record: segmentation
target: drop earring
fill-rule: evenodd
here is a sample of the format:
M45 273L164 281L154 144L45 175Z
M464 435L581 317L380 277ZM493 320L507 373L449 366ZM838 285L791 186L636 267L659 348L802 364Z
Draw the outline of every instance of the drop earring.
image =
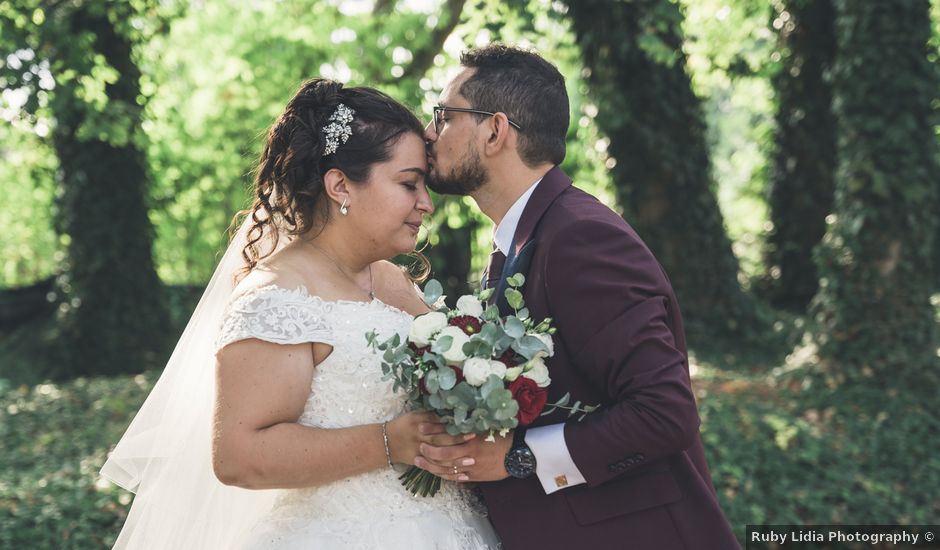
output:
M343 202L340 208L340 213L344 216L348 215L347 198L344 198Z

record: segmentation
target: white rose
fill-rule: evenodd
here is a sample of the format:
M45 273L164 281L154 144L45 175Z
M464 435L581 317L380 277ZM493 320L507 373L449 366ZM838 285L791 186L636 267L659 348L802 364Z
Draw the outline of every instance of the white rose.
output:
M483 304L472 295L464 295L459 298L456 304L457 310L463 315L474 316L472 317L480 318L483 314Z
M500 361L490 360L490 370L491 374L496 374L499 378L503 379L507 372L507 368L505 364Z
M467 383L473 386L479 387L484 383L491 373L490 361L481 358L471 357L464 362L463 369L463 375Z
M454 365L458 364L466 359L466 357L462 350L463 345L469 341L469 337L460 327L452 326L446 326L436 335L435 340L444 336L452 336L452 343L449 349L442 354L446 362Z
M524 373L522 375L534 381L540 387L547 387L551 381L547 367L541 358L534 358L526 364Z
M408 339L418 347L423 347L429 344L432 336L437 332L447 326L447 317L444 313L438 312L431 312L415 318L411 326Z
M537 358L552 357L554 354L554 344L551 335L542 333L538 333L538 334L533 335L540 340L545 344L548 349L548 352L540 351L536 353L535 357Z

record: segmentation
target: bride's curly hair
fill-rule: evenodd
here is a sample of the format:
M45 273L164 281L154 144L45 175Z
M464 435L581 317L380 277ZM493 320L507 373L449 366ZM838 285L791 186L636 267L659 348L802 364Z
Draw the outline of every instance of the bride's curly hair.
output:
M253 205L241 215L250 215L252 220L242 255L246 263L245 274L276 249L281 233L293 236L304 234L316 226L329 220L330 210L322 178L332 167L341 170L354 182L367 182L373 165L391 159L393 148L403 135L412 132L423 139L423 125L410 110L382 92L366 87L344 88L342 83L326 79L313 79L304 83L270 129L255 173ZM323 130L340 102L355 112L351 126L352 134L334 153L324 156L326 142ZM417 261L408 274L414 280L423 280L430 270L429 262L418 250L411 254Z

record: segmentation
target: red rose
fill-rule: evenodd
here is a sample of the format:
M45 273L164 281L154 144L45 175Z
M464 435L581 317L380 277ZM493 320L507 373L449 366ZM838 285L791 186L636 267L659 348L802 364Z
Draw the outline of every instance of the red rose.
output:
M517 417L520 426L526 426L530 424L539 416L546 404L547 400L547 390L541 388L532 380L523 376L521 376L510 384L509 389L519 406Z
M525 361L515 361L516 354L511 348L508 349L498 358L495 360L502 362L507 368L512 368L524 362Z
M415 357L419 359L422 357L425 352L430 351L431 347L429 346L418 347L412 342L408 342L408 347L415 353Z
M461 328L466 334L470 335L477 334L481 331L482 327L480 320L472 316L463 315L455 317L449 321L449 325Z

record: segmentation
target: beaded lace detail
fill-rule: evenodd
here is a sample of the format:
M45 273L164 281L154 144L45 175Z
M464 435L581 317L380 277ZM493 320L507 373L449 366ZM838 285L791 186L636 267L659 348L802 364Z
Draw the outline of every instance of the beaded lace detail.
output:
M382 380L381 357L367 345L365 334L374 329L382 340L396 334L406 337L413 317L374 298L371 302L327 301L309 294L305 288L286 289L271 285L251 290L233 300L224 315L217 348L249 337L282 344L321 342L333 346L331 354L314 369L310 394L298 423L326 429L385 422L406 411L406 396L393 392L391 381ZM412 497L396 479L405 468L397 465L397 471L385 468L317 487L281 491L273 509L255 529L249 548L397 548L395 533L402 535L402 548L482 549L498 547L477 494L448 481L434 498Z

